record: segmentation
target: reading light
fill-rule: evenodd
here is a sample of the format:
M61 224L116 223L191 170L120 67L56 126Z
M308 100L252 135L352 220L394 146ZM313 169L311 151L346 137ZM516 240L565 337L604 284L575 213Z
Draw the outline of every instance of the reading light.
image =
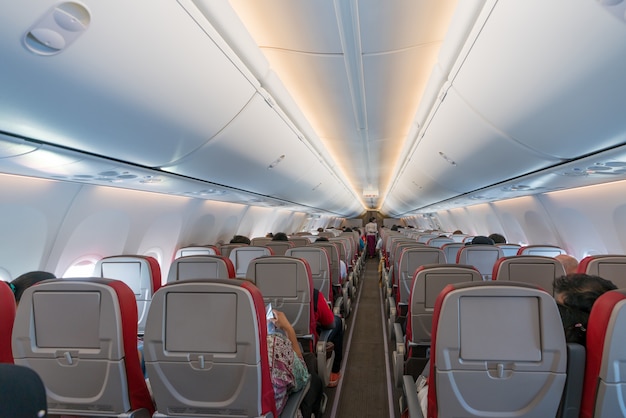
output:
M284 160L285 156L284 154L283 154L271 163L267 168L269 171L269 169L273 169L277 165Z

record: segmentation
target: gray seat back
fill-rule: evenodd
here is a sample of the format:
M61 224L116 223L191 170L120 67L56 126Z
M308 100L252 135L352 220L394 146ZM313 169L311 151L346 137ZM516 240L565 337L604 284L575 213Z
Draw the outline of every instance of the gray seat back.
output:
M119 280L127 284L131 289L135 295L138 313L138 332L141 336L144 330L152 296L161 285L161 272L158 262L152 257L136 255L121 255L106 257L98 261L95 266L93 276Z
M594 255L583 258L578 270L590 275L595 275L611 281L620 289L626 288L626 255Z
M564 332L557 306L551 295L537 288L513 282L502 282L493 281L449 286L441 292L435 304L429 388L429 400L436 398L439 417L461 416L468 417L506 416L525 417L556 417L566 379L567 353Z
M446 257L446 263L453 264L457 262L457 257L459 250L466 245L461 242L452 242L454 243L443 244L442 249Z
M216 255L219 250L214 246L190 246L181 248L177 251L175 255L175 259L186 256L203 255Z
M543 289L553 296L553 284L555 279L565 275L565 271L562 263L552 257L521 255L517 256L505 257L497 260L493 270L493 280L506 280L533 284Z
M267 243L272 241L272 238L268 237L255 237L251 239L250 245L255 246L263 246Z
M528 246L520 247L518 251L518 255L538 255L550 257L554 257L561 254L566 254L565 250L557 246L549 245L530 245Z
M345 238L335 237L337 238L330 238L329 241L336 244L339 251L339 256L342 261L346 264L346 269L350 265L349 260L350 255L349 251L350 242Z
M230 415L258 417L270 412L275 413L275 407L266 403L267 385L272 389L269 373L267 346L267 326L262 298L258 289L249 282L235 279L219 280L193 280L179 281L163 287L155 295L148 319L144 341L144 351L145 363L157 408L157 416L168 416L173 413L183 416L215 417L223 414ZM274 392L269 392L272 404Z
M417 236L416 240L420 243L426 244L430 239L435 238L439 236L438 234L428 233L422 233Z
M313 286L310 268L305 260L296 257L278 256L256 258L249 263L246 277L254 282L260 291L266 304L271 303L273 308L283 312L289 320L299 338L311 338L315 333L315 328L312 302L313 294Z
M423 246L425 247L410 247L403 250L400 256L398 274L399 283L397 289L396 302L399 304L407 304L411 290L414 274L419 267L432 264L446 264L445 255L441 249L433 247Z
M263 246L271 249L273 255L284 255L287 249L292 248L295 246L292 242L288 241L269 241L271 242L266 242Z
M197 255L193 256L185 256L174 260L171 265L168 274L167 283L170 283L181 280L208 278L222 279L235 278L235 272L234 267L230 259L224 256L212 255Z
M477 282L482 281L482 275L472 266L454 264L425 265L415 271L409 299L409 310L407 316L409 321L407 325L407 343L430 344L431 336L432 317L437 296L447 285L466 282Z
M326 249L317 247L307 246L303 247L295 247L287 250L285 255L287 256L299 258L306 260L309 265L313 282L313 287L319 291L325 297L327 301L332 301L332 298L330 262Z
M502 249L504 257L515 256L518 252L521 247L519 244L505 243L501 243L497 244L494 244L498 247Z
M427 245L438 248L442 248L445 244L453 243L455 242L452 238L439 236L430 239L427 241Z
M219 248L220 254L226 257L230 257L230 254L233 249L238 247L247 246L247 244L240 243L236 243L232 244L228 243L230 244L223 244L219 246Z
M307 237L303 236L290 236L288 240L294 244L294 246L299 247L308 245L312 242Z
M495 263L498 259L502 257L502 250L494 245L487 245L475 244L473 245L466 246L460 249L457 256L457 262L460 264L466 264L475 266L479 271L483 277L484 280L492 280L492 274Z
M332 242L316 242L311 244L312 247L316 247L325 249L329 257L331 272L331 281L334 286L341 286L339 255L339 250L337 244Z
M241 246L232 249L229 255L229 257L235 269L235 274L237 278L245 278L250 261L259 257L268 256L273 254L271 249L263 246Z
M46 386L49 414L92 415L95 410L102 416L116 416L144 407L154 409L140 366L137 348L137 308L132 290L121 281L98 278L81 279L61 279L45 281L26 289L18 306L13 333L13 351L16 364L28 367L36 371Z

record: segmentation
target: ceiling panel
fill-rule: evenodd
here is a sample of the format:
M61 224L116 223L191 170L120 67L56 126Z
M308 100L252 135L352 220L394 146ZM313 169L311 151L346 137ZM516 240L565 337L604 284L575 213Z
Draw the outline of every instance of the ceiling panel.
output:
M499 1L454 79L453 84L463 98L488 121L517 140L540 152L561 158L573 158L603 148L626 142L626 122L619 114L626 106L626 84L623 80L626 69L626 26L608 13L595 1L577 1L561 0L546 2L542 0Z

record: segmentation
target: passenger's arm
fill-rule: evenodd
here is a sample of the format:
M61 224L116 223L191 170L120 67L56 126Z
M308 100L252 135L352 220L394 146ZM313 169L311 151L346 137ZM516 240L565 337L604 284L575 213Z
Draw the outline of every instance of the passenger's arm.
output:
M317 322L324 328L332 328L334 325L335 317L333 311L329 308L328 303L324 297L321 293L319 293L317 307L317 315L318 313Z
M303 360L303 357L298 340L297 339L295 331L289 321L284 314L285 313L275 310L274 309L275 319L275 325L284 331L287 337L291 343L293 347L294 352Z

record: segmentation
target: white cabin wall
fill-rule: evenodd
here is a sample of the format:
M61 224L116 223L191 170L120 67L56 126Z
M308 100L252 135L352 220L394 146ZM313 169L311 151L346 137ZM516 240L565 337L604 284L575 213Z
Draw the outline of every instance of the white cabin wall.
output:
M540 244L561 245L558 235L550 221L550 217L543 207L537 196L531 196L497 202L479 204L436 214L437 218L442 219L442 228L449 231L460 229L465 233L472 235L483 235L487 236L493 233L499 233L505 236L508 242L522 244ZM460 218L462 222L456 224L452 223ZM441 216L447 212L453 212L447 216Z
M494 232L502 233L509 242L525 245L530 244L547 244L560 246L579 260L590 254L626 254L626 202L623 197L626 189L626 181L617 182L517 198L440 212L435 215L439 220L444 230L462 229L464 233L487 235Z
M587 255L596 254L607 254L611 253L626 254L626 201L624 197L626 190L626 181L605 184L580 188L568 191L553 192L542 196L542 201L547 211L551 213L554 225L560 231L562 239L570 253L579 259Z
M210 244L229 241L233 235L244 232L266 231L266 218L276 230L279 225L288 230L296 228L303 222L305 215L272 208L249 207L245 205L194 199L185 197L105 187L0 174L0 189L4 195L0 208L0 229L5 238L0 245L0 274L4 280L10 280L25 272L40 269L62 276L70 266L81 260L93 262L105 256L124 254L153 255L159 260L164 280L177 248L193 244Z
M52 181L39 179L29 179L17 176L5 175L0 175L0 189L2 196L0 203L0 228L2 239L0 243L0 268L5 270L4 280L10 280L27 271L45 269L47 259L56 240L59 227L63 221L74 197L81 189L81 185L66 183L56 183Z

